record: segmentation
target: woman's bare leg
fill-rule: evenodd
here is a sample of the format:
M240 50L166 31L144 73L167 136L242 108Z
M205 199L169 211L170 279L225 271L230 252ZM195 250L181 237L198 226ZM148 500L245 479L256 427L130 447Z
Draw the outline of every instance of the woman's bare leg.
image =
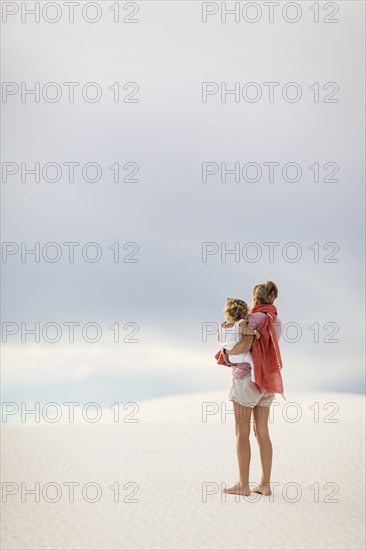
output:
M270 407L263 407L258 405L253 408L254 424L254 432L259 446L262 469L262 478L260 484L251 491L259 493L267 496L271 495L270 482L272 463L273 452L272 445L269 434L268 424L269 412Z
M250 495L249 480L249 470L251 455L250 440L249 442L250 429L251 413L252 409L249 407L242 406L233 401L235 418L236 444L238 462L239 466L240 482L230 488L224 489L224 492L248 496Z

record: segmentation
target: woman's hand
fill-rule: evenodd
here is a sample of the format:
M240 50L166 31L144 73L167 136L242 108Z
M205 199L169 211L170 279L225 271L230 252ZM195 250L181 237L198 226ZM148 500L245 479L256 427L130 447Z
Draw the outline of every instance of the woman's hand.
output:
M240 325L240 330L242 335L245 336L253 336L255 335L255 331L252 330L247 327L247 321L243 321Z

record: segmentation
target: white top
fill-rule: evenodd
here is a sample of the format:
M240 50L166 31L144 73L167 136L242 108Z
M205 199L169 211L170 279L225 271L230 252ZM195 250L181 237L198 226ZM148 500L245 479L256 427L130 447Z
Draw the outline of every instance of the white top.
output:
M224 327L223 328L221 324L219 330L220 344L221 348L225 348L229 350L233 349L236 344L241 341L242 337L240 328L240 324L245 320L241 318L238 322L237 320L232 327ZM238 362L240 361L235 361Z
M233 349L236 344L241 341L242 337L240 325L245 319L241 319L238 321L236 321L232 327L222 327L221 324L219 329L220 347L229 350ZM251 364L251 379L255 382L254 375L254 368L253 364L252 355L250 351L241 354L233 355L228 355L229 361L233 363L243 363L245 362Z

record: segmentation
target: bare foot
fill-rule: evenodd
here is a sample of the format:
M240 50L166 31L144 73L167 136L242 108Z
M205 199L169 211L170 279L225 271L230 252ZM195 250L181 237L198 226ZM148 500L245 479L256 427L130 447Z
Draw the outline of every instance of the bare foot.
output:
M272 495L271 488L270 490L270 485L267 483L263 484L260 484L253 489L252 488L252 492L253 492L259 493L265 496L269 496Z
M241 487L240 483L236 483L233 487L223 489L223 492L231 494L237 494L245 496L250 496L250 490L249 485L245 485L244 487Z

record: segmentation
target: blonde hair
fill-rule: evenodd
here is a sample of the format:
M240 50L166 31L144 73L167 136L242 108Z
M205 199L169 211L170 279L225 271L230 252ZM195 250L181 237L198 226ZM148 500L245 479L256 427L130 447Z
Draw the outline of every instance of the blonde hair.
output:
M237 321L243 318L245 319L249 312L249 308L246 302L240 299L228 298L225 306L224 313L228 313L231 318L235 321Z
M278 297L278 291L277 287L275 283L271 281L267 281L266 283L262 283L255 286L253 290L253 298L262 304L273 304L274 300Z

